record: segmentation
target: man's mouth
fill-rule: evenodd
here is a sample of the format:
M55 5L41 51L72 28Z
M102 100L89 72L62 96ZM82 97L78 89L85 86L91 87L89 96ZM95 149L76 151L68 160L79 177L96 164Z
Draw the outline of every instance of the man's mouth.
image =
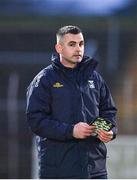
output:
M73 56L77 57L82 57L82 55L80 54L78 54Z

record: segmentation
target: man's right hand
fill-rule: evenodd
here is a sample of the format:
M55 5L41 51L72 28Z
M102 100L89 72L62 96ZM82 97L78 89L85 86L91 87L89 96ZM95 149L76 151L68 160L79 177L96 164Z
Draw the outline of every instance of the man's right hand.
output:
M96 127L91 125L86 124L88 123L82 122L78 122L80 123L75 124L73 130L73 137L77 138L78 139L84 139L90 136L96 132Z

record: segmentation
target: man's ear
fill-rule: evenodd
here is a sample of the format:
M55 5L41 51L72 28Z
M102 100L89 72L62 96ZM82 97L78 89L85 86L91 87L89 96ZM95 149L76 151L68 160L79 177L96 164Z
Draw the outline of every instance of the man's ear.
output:
M56 50L58 54L61 54L62 50L62 46L60 44L56 44L55 47Z

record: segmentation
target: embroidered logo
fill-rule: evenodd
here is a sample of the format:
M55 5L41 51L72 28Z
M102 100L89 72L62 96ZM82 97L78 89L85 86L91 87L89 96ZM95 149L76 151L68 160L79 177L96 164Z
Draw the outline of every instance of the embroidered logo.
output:
M53 84L53 87L58 88L64 87L62 86L64 85L58 82L55 82L57 83Z
M94 81L92 80L88 80L89 86L89 87L93 89L94 87L95 89Z

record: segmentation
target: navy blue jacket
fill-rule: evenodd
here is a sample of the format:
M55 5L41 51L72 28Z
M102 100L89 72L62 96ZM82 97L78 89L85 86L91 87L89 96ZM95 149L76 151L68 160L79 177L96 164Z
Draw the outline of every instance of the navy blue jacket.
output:
M34 78L29 87L27 93L27 118L29 125L34 133L37 135L37 139L39 156L39 161L40 169L39 174L40 178L90 178L101 175L107 174L106 167L106 156L107 152L105 144L96 137L92 136L83 140L74 138L72 134L74 125L79 122L85 122L89 123L93 122L96 117L102 117L111 122L114 126L112 130L115 136L117 131L115 115L116 115L116 109L109 90L105 82L99 73L95 69L97 62L91 58L85 56L81 62L73 69L64 67L60 62L58 57L52 57L52 64L44 69Z

